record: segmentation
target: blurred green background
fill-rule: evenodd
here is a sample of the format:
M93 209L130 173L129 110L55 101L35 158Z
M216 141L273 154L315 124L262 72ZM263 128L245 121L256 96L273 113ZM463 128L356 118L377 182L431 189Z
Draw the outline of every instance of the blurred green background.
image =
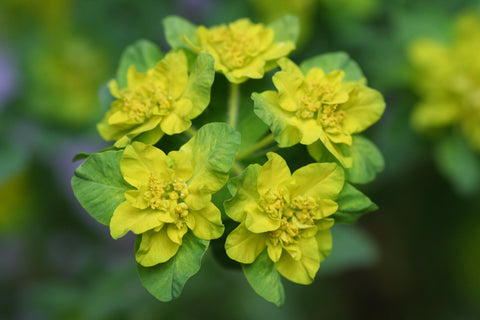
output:
M451 41L454 19L460 12L480 10L477 0L297 0L253 0L249 1L221 0L136 1L130 0L1 0L0 9L0 319L351 319L480 319L480 193L478 185L467 192L445 174L434 159L434 143L410 129L410 114L419 97L412 85L412 72L407 57L407 46L417 38L426 37L446 42ZM163 34L162 19L171 14L180 15L198 24L213 25L246 16L265 23L286 13L300 15L303 30L298 48L291 56L295 62L326 52L347 51L361 66L371 86L384 94L387 104L385 116L367 133L384 153L387 168L373 183L359 188L381 207L378 211L363 217L356 226L335 226L332 255L321 267L315 283L306 287L286 282L286 304L280 309L258 297L249 286L240 270L224 268L208 253L198 274L188 282L181 297L170 303L157 302L141 285L136 272L133 251L134 236L114 241L109 235L108 228L96 223L77 203L71 191L70 180L77 164L70 161L77 152L92 152L108 146L96 132L95 125L103 115L98 99L99 87L114 75L122 49L140 38L150 39L168 51ZM311 162L306 152L300 162ZM224 91L220 83L212 94ZM259 92L254 81L248 88ZM464 166L460 158L454 166Z

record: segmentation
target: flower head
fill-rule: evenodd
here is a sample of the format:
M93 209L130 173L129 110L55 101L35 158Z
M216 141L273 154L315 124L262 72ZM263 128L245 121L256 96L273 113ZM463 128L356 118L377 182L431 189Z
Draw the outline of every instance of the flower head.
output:
M228 80L233 83L240 83L245 81L250 78L257 79L262 78L265 72L270 70L275 67L275 60L288 55L295 47L294 43L289 41L275 41L275 37L274 30L261 24L254 24L249 19L244 18L226 25L215 26L208 29L203 26L199 26L196 33L198 46L191 43L195 50L211 54L215 60L215 70L224 73Z
M480 62L477 55L480 50L480 19L477 15L467 14L459 17L456 23L456 36L453 45L446 45L432 40L422 39L413 43L410 48L410 59L416 71L415 84L416 88L421 97L421 101L416 107L412 115L412 123L414 128L423 132L427 132L451 126L459 126L471 144L475 149L480 150Z
M127 77L128 85L124 88L119 88L117 81L113 80L108 84L112 94L116 99L112 104L110 109L106 114L102 122L98 124L98 129L103 138L107 140L116 140L115 146L124 147L131 140L137 137L149 144L155 144L164 134L171 135L180 133L191 127L191 120L200 114L208 105L210 88L213 81L213 68L201 84L195 82L193 75L188 73L188 65L186 57L183 51L174 51L169 53L153 68L143 73L137 72L134 65L128 69ZM208 93L207 99L196 99L195 90L200 91L197 86L204 86L203 94ZM213 64L212 58L206 55L201 58L208 60ZM207 67L204 72L208 73Z
M266 91L260 94L254 93L255 111L260 118L269 125L275 138L281 147L287 147L299 143L309 145L319 140L323 143L330 153L334 155L344 167L351 167L351 160L342 154L338 144L352 145L352 134L363 131L379 119L385 109L385 104L380 93L364 85L360 82L343 82L345 72L339 69L326 74L321 68L314 67L305 74L291 61L285 58L278 61L282 70L274 74L273 81L278 91Z
M197 238L205 240L217 238L223 233L224 228L222 224L220 211L211 201L211 194L198 188L198 183L192 183L193 169L189 155L178 151L173 151L166 155L160 149L138 142L134 142L125 148L120 164L120 168L124 179L134 188L125 192L125 201L120 204L114 212L110 224L112 238L120 238L129 231L142 235L141 242L136 254L137 261L144 266L152 266L166 261L175 255L181 244L183 237L190 229Z
M266 249L269 257L275 264L276 269L289 280L303 284L312 283L322 261L329 255L331 248L331 235L329 229L335 221L328 217L337 211L338 206L335 200L344 185L344 176L343 169L335 163L314 163L301 168L291 174L286 162L276 153L267 153L268 160L263 166L252 165L247 168L243 175L237 178L235 185L229 185L234 197L225 203L227 215L241 224L227 236L225 247L229 257L239 262L247 264L253 263L260 253Z

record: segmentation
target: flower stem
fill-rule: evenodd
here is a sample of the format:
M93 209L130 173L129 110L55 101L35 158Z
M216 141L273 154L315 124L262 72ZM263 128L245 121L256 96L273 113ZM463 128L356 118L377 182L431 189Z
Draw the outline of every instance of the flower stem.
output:
M236 161L235 161L232 166L231 171L236 175L240 175L243 171L244 169L242 165Z
M240 84L230 83L229 109L228 118L229 119L228 123L234 128L236 128L238 114L239 102L239 90Z
M241 152L237 155L237 159L243 159L249 156L255 152L267 146L271 143L275 141L273 136L270 132L270 134L266 136L255 144L250 147L247 149Z
M189 138L192 138L197 132L197 130L193 127L191 127L184 132Z

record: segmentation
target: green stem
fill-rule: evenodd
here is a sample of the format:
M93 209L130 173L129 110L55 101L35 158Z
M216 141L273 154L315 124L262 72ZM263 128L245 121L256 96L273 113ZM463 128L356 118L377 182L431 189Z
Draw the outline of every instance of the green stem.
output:
M197 132L197 130L193 127L191 127L184 132L189 138L192 138Z
M237 159L243 159L247 157L257 151L267 146L271 143L275 141L273 136L270 132L270 134L266 136L255 144L250 147L247 149L241 152L237 155Z
M233 127L236 128L238 114L239 102L239 90L240 84L230 83L230 87L229 106L228 119L229 119L228 123Z
M231 171L236 175L240 175L243 171L244 169L242 165L236 161L235 161L232 166Z

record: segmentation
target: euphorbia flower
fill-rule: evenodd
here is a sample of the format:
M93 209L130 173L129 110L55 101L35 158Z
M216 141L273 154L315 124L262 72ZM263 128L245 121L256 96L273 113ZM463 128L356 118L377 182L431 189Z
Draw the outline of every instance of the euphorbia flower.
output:
M419 39L410 46L410 59L415 69L415 86L421 98L412 115L412 124L415 129L424 132L435 132L447 127L458 126L464 134L472 147L480 152L480 63L478 57L478 53L480 49L480 16L473 14L465 14L457 18L454 43L450 45L427 39Z
M166 261L176 254L182 242L183 237L190 229L197 238L208 240L220 237L224 230L219 209L211 201L211 193L205 191L204 184L209 182L214 185L209 189L215 191L223 186L213 181L197 181L192 179L194 175L191 156L187 153L179 151L172 151L167 155L159 149L139 142L134 142L125 148L120 164L120 168L124 178L134 189L125 192L126 200L119 205L114 212L110 222L111 236L116 239L121 237L129 231L142 235L140 245L136 253L137 262L144 266L152 266Z
M132 139L137 138L145 143L152 144L156 143L164 134L171 135L183 132L191 126L191 120L201 114L208 104L210 99L210 88L214 79L213 60L211 56L204 54L196 59L203 65L201 81L199 74L189 75L187 60L184 51L173 51L166 54L164 58L153 68L143 73L136 72L135 66L130 66L127 75L128 86L124 88L119 88L117 81L113 79L109 84L110 92L116 99L102 121L98 125L98 129L104 140L116 140L115 147L125 147Z
M333 154L344 167L351 167L351 159L343 154L339 147L339 144L352 145L352 134L361 132L377 121L383 113L385 105L382 95L377 91L367 87L361 82L343 82L345 74L343 70L336 70L327 74L320 68L315 67L311 69L304 75L300 68L291 61L285 58L277 61L282 70L273 75L273 81L278 91L266 91L260 94L256 93L252 94L255 104L255 113L271 128L272 132L280 147L288 147L298 143L308 145L321 141L332 155Z
M228 80L233 83L241 83L250 78L257 79L263 78L264 73L272 69L276 66L275 61L280 58L287 56L295 47L295 43L288 41L274 41L275 36L274 30L261 24L254 24L249 19L244 18L226 25L215 26L208 29L203 26L199 26L196 33L196 43L188 42L197 52L205 52L211 54L215 60L215 70L224 73Z
M323 260L328 256L331 250L332 242L329 228L333 225L334 221L330 216L337 211L338 206L335 201L344 184L344 171L337 163L315 163L302 167L291 174L285 160L275 153L268 153L268 161L262 166L256 164L250 165L242 175L228 186L234 197L225 203L226 214L241 224L227 236L225 247L228 257L245 264L253 263L260 253L266 249L269 257L274 263L277 270L286 278L297 283L308 284L312 282Z

